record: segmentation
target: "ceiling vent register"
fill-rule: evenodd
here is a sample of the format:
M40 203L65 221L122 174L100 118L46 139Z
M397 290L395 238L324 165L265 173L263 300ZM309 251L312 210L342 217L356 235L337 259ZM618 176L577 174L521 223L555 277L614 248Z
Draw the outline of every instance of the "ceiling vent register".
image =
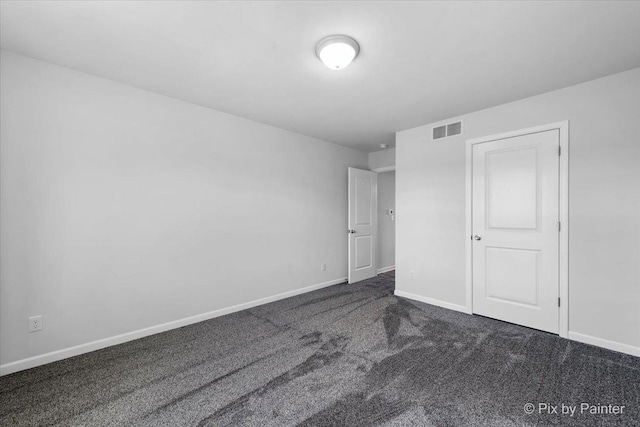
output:
M432 140L436 140L458 135L462 135L462 121L458 121L453 123L447 124L433 128L432 136Z

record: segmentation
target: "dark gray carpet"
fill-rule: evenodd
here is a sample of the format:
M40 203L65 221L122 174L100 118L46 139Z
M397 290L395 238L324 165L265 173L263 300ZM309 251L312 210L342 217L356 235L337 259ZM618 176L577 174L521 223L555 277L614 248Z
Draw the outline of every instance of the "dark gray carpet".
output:
M375 426L537 426L560 425L591 426L640 426L640 359L567 340L552 335L476 316L470 316L393 297L393 279L380 277L352 285L339 285L15 374L0 378L0 425L5 426L63 425L84 426ZM524 413L523 407L527 403L579 405L575 415ZM582 403L625 405L622 415L579 413Z

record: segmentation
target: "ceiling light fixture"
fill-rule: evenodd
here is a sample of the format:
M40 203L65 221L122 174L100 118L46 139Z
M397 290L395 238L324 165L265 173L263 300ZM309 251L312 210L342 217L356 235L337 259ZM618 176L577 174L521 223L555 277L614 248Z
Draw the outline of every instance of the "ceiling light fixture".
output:
M333 70L340 70L347 67L355 58L358 54L360 49L358 43L353 38L343 35L331 35L319 41L316 48L316 53L319 59L329 68Z

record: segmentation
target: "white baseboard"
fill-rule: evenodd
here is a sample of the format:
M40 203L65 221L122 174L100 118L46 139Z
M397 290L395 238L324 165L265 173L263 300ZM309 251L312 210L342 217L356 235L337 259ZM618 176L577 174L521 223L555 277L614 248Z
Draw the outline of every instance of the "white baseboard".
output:
M390 271L395 270L395 265L391 265L393 266L384 267L379 269L377 269L377 274L384 273Z
M452 310L462 312L467 314L471 314L465 305L461 305L435 299L426 297L419 295L399 290L395 290L394 295L417 301L418 301L433 305Z
M640 357L640 347L630 345L604 339L584 334L569 331L567 337L568 339L584 343L631 355ZM469 314L473 314L468 311L466 306L451 303L410 293L397 290L394 291L394 295L421 302Z
M568 334L568 339L612 350L640 357L640 347L630 345L617 342L580 333L569 331Z
M134 331L111 337L63 349L0 365L0 376L6 375L86 353L156 334L207 320L254 307L290 297L346 282L346 277L333 280L267 297L193 316Z

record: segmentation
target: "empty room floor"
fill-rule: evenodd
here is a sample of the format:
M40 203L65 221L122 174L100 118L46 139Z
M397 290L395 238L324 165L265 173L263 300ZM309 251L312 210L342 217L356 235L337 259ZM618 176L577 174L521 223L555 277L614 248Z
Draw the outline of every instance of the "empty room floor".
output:
M566 340L550 334L477 316L471 316L395 297L392 273L351 285L338 285L0 378L0 426L64 425L69 426L284 426L371 426L375 425L466 426L602 425L639 426L640 358ZM581 413L580 403L595 405L625 405L622 415ZM539 404L578 405L575 414L538 413ZM523 411L527 402L536 405L536 411L530 416Z

